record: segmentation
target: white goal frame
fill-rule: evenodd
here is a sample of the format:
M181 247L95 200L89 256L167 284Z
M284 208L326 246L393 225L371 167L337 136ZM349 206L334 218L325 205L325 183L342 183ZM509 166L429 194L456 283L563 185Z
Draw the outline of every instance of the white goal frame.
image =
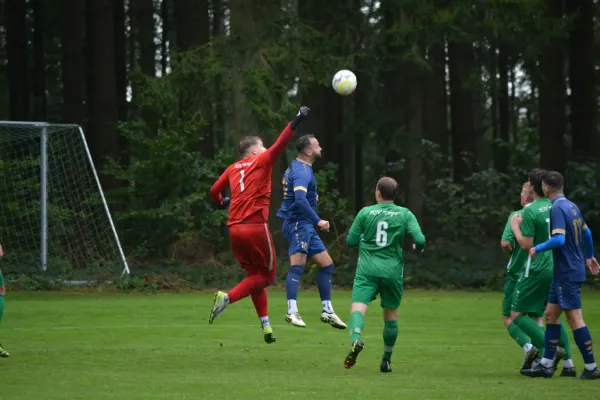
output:
M111 215L87 142L82 127L75 124L52 124L45 122L5 121L0 121L0 128L17 128L40 129L40 135L40 217L41 221L40 244L40 264L43 271L47 271L48 253L48 214L47 210L48 202L48 178L47 174L48 170L47 150L48 128L52 127L76 130L78 131L86 153L87 159L91 168L103 205L107 217L116 243L123 267L122 276L131 273L120 242L120 240Z

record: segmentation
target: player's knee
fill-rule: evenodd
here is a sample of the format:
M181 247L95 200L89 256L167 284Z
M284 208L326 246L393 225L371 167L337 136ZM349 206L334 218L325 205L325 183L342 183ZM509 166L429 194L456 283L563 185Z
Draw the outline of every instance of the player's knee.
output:
M512 318L509 316L503 315L502 317L505 327L508 327L512 322Z
M572 330L576 330L586 325L583 319L582 314L580 310L570 310L566 312L566 318L568 323Z
M0 295L4 296L6 293L6 288L4 284L0 286Z

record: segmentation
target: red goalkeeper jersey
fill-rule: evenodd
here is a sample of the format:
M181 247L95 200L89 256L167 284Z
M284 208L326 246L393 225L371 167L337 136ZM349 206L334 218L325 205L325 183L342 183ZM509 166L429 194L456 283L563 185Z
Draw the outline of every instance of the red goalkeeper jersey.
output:
M267 222L268 218L271 194L272 172L273 165L279 155L284 151L286 146L290 141L294 132L289 123L274 144L267 150L261 154L247 157L229 166L209 191L213 202L219 203L222 199L221 192L229 185L231 192L231 198L229 210L228 226L246 221L251 222Z

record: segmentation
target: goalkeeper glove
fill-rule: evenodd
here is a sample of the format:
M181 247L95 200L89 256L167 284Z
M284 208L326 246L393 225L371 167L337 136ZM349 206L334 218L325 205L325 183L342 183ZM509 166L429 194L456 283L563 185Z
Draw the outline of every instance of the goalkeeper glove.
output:
M307 106L303 106L299 109L298 113L295 118L291 121L290 126L291 124L291 128L295 130L302 121L307 118L308 114L310 110Z
M223 210L228 208L229 207L230 199L229 197L223 197L221 201L218 203L213 203L213 207Z

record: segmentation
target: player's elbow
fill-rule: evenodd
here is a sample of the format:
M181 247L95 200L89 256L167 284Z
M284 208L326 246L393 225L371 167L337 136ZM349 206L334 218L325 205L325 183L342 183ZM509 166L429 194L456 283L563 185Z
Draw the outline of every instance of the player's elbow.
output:
M512 251L512 246L510 242L502 240L500 244L501 246L501 248L505 253L510 254Z
M356 236L352 235L348 235L346 238L346 243L348 247L357 247L360 241L360 238Z

